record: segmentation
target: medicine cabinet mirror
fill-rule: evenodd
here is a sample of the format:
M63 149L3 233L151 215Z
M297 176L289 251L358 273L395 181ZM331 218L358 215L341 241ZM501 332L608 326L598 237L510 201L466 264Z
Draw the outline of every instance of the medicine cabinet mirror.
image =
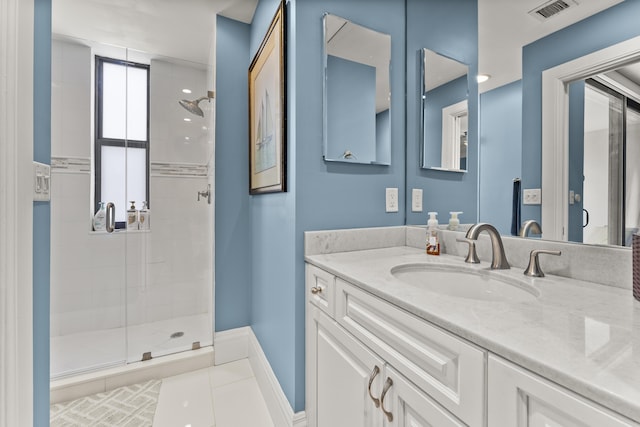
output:
M390 81L391 36L354 23L344 18L326 13L323 18L324 28L324 50L323 149L324 160L354 163L389 165L391 153L390 104Z
M457 172L466 172L467 168L468 124L468 74L469 66L465 64L425 48L420 50L422 94L421 98L422 106L422 168Z

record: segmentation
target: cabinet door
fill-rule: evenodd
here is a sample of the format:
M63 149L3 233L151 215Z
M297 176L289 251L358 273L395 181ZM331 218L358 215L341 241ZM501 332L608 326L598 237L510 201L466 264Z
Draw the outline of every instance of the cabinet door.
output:
M383 388L382 410L388 427L466 427L463 423L446 410L433 401L425 392L418 388L391 367L387 366L385 372L385 380ZM385 388L389 391L384 393Z
M310 427L381 427L383 423L382 414L373 400L379 398L381 391L381 382L384 366L382 361L338 326L335 322L314 307L308 304L309 313L307 330L310 334L307 351L313 352L308 359L307 392L308 423Z
M498 357L491 355L489 359L488 370L488 424L492 427L608 427L637 426L639 425L616 414L601 406Z

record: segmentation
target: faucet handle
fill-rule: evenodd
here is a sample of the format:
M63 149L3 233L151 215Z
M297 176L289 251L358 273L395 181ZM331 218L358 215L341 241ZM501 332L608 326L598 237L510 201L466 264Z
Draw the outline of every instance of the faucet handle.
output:
M539 249L537 250L532 250L530 254L530 259L529 264L525 270L524 275L535 277L543 277L545 276L540 267L538 258L539 254L547 254L551 255L560 256L562 251L556 250L549 250Z
M466 243L469 245L468 249L468 253L466 258L465 261L467 263L473 263L475 264L480 263L476 250L476 245L475 247L476 241L474 240L466 238L465 238L463 239L456 239L456 241L462 243Z

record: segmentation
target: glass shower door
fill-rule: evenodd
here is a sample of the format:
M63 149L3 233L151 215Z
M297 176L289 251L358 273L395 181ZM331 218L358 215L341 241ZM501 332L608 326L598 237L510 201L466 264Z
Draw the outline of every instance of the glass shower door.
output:
M213 198L212 189L213 117L212 105L207 98L198 104L203 113L202 118L179 105L180 100L195 100L207 94L208 71L205 65L129 50L129 60L135 62L140 58L149 58L148 161L148 192L146 225L139 221L139 230L127 231L127 362L133 362L212 345L213 271ZM135 207L141 220L141 207L136 199Z
M112 180L105 191L95 191L101 179L101 170L107 171L99 160L98 142L101 132L97 125L102 122L93 105L103 105L104 98L97 99L99 77L95 73L96 44L84 40L54 38L52 45L52 107L51 286L51 378L55 379L123 364L126 359L125 265L126 236L117 229L111 229L124 206L114 198L113 194L126 192L124 180ZM108 91L106 102L125 98L124 87L111 86ZM107 120L107 124L126 122L125 109L115 109ZM102 214L94 221L94 216L101 203L110 205L108 221ZM112 56L125 56L124 50L110 48Z

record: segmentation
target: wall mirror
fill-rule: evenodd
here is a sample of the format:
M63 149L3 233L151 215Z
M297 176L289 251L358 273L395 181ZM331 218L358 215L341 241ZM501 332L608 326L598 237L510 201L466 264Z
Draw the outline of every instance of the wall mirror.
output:
M543 79L547 90L551 89L553 81L560 82L564 92L563 101L568 107L565 114L557 114L555 120L547 119L545 130L550 131L554 128L564 128L561 147L567 154L563 164L565 178L555 185L561 198L557 201L548 197L543 199L542 213L544 222L557 225L544 238L563 238L562 227L566 227L566 239L573 242L603 245L630 246L632 234L640 229L640 167L636 164L640 154L640 58L638 53L625 57L623 61L609 59L610 55L619 56L618 50L627 45L636 50L634 40L577 59L550 70ZM554 194L553 182L543 178L543 198L545 191ZM561 74L572 73L581 68L577 77L563 78ZM543 149L551 150L549 140L543 137ZM543 171L550 169L549 160L543 157ZM552 107L543 104L545 114L551 114Z
M390 104L390 81L391 36L354 23L344 18L326 13L323 18L324 30L324 50L323 149L324 160L356 163L389 165L391 153Z
M420 50L422 94L421 98L422 108L422 168L458 172L466 172L467 168L468 122L468 65L455 60L425 48Z

